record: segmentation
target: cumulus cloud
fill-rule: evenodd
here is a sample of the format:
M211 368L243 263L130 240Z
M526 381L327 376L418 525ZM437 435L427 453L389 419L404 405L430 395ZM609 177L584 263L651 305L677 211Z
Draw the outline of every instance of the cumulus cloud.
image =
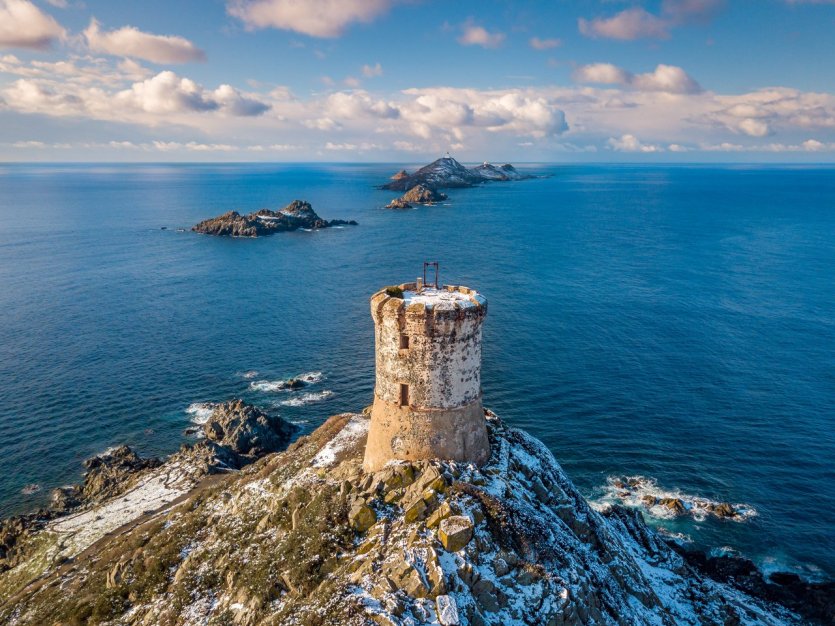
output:
M578 23L579 32L588 37L605 38L628 41L643 38L666 39L670 36L668 22L650 13L641 7L633 7L622 11L611 18L598 17L590 20L579 18Z
M561 40L556 38L545 38L533 37L529 40L529 44L533 49L542 51L552 49L558 47L562 44Z
M234 116L257 116L268 110L269 106L257 100L246 97L229 85L222 85L213 91L208 91L190 79L181 77L170 71L164 71L151 78L133 84L130 89L124 90L116 94L114 99L115 103L128 106L147 113L158 114L193 112L222 111Z
M506 38L505 34L500 32L490 32L483 27L475 24L470 20L462 26L462 32L458 39L459 44L470 46L477 45L486 48L497 48L501 46Z
M653 72L636 75L624 69L608 63L596 63L579 67L574 73L574 78L577 82L602 84L621 85L644 91L655 91L680 94L696 94L703 91L701 86L680 67L662 64L658 65Z
M149 34L129 25L113 31L102 31L98 21L93 19L83 33L90 51L119 56L138 58L160 64L171 64L205 60L205 53L188 40L179 36Z
M648 153L663 152L664 148L660 146L651 144L644 144L635 136L631 134L626 134L618 138L611 138L607 141L607 145L613 150L621 152L631 152Z
M28 0L0 0L0 48L20 48L40 50L47 49L56 41L65 37L66 33L63 27L53 18L41 10Z
M152 124L170 115L202 114L215 112L221 115L236 117L256 117L269 110L270 105L245 95L228 85L222 85L214 90L208 90L188 78L182 78L169 70L147 79L133 83L129 88L116 91L109 91L99 85L88 86L44 80L22 78L17 80L0 92L7 108L24 113L36 113L54 116L76 116L107 120L135 121Z
M391 4L391 0L229 0L227 7L229 14L241 20L249 28L274 28L294 31L314 37L331 38L340 36L348 26L354 23L368 23L387 11Z
M723 4L722 0L663 0L660 15L651 13L642 7L633 7L623 10L611 17L598 17L591 19L579 18L578 25L580 33L588 37L628 41L645 38L652 39L669 39L673 28L686 24L705 20L710 16Z

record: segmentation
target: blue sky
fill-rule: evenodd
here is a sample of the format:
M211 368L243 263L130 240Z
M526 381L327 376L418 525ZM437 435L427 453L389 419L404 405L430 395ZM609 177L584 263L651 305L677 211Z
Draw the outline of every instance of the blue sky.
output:
M835 0L552 0L548 1L322 0L149 0L139 3L87 0L0 0L0 159L59 161L417 161L450 151L463 160L566 161L835 161Z

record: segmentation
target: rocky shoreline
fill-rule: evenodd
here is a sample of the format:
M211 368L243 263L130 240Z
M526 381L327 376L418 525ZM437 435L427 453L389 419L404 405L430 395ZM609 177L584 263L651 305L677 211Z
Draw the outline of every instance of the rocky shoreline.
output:
M492 456L485 468L446 462L393 463L374 475L363 472L361 465L368 422L367 415L340 414L280 452L290 439L292 426L239 401L219 405L203 428L204 440L183 449L164 462L141 459L128 448L117 448L89 462L84 483L71 492L81 503L21 531L22 519L6 520L0 528L4 564L0 576L0 622L18 625L52 623L186 624L199 623L277 623L403 626L424 623L455 625L631 623L686 624L746 624L833 623L833 584L807 584L791 574L773 574L767 579L748 561L735 557L709 557L666 540L647 527L639 511L612 504L599 511L591 509L542 443L487 413ZM134 506L134 522L75 542L66 539L69 527L79 532L161 476L166 480L168 497L150 511ZM195 490L198 480L211 472L220 473L214 484Z
M108 504L118 503L121 498L143 492L143 506L164 505L166 500L186 493L208 475L238 470L267 454L286 448L296 430L293 425L278 417L271 416L238 399L217 405L201 429L204 439L191 445L183 444L179 450L167 459L143 458L128 446L118 446L84 461L85 472L82 483L53 490L49 507L30 514L13 517L0 521L0 574L15 569L31 557L31 549L41 535L54 533L65 521L92 513L101 518L106 512ZM85 537L83 546L75 545L68 551L55 551L53 565L75 556L72 552L77 548L83 549L101 537L94 532L92 536ZM155 501L153 490L157 478L162 486L177 485L175 489L161 489L161 497ZM114 524L102 524L102 537ZM6 594L0 592L0 603Z
M295 200L282 209L275 211L264 209L245 215L240 214L236 211L230 211L220 216L205 220L193 226L191 230L198 233L219 236L244 237L256 237L281 232L294 231L300 229L315 230L343 225L358 225L355 220L325 220L319 217L307 201Z

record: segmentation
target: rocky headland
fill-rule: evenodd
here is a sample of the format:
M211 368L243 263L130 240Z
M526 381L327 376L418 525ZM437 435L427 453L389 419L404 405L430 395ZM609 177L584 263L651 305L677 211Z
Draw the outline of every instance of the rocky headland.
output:
M410 189L402 196L391 201L385 208L396 209L406 209L413 208L414 204L427 205L431 205L437 202L447 199L447 195L443 193L425 186L421 183Z
M542 443L487 412L492 459L483 467L443 461L393 462L373 475L361 470L369 419L366 414L339 414L282 452L258 456L287 442L289 426L241 402L220 405L204 427L206 439L159 464L144 462L124 448L90 464L84 487L96 501L20 530L20 517L3 523L4 571L0 576L0 624L192 624L405 625L712 624L751 624L832 623L834 585L812 585L786 574L765 579L748 561L725 556L718 560L685 550L647 528L639 511L612 504L598 511L590 507ZM130 497L152 481L166 497ZM145 502L113 521L114 510L134 499ZM207 459L219 474L207 481ZM69 540L71 527L86 540Z
M221 236L244 237L257 237L282 232L304 229L312 230L344 225L358 225L355 220L326 220L319 217L307 201L295 200L284 208L276 211L264 209L245 215L240 214L235 211L230 211L220 216L205 220L192 227L192 231L200 233Z
M392 176L389 183L382 185L381 189L397 191L407 191L418 185L422 185L432 190L448 188L461 188L472 187L490 181L507 181L529 179L533 176L519 173L510 163L498 166L486 162L474 168L467 168L455 159L447 155L423 167L409 175L404 169Z

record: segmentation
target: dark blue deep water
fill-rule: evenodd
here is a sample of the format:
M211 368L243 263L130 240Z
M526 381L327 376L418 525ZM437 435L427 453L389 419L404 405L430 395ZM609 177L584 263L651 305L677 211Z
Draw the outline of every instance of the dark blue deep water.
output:
M512 423L543 439L586 495L598 497L608 475L623 474L653 478L661 489L751 505L759 514L746 522L655 520L657 524L689 536L702 546L736 548L768 567L793 568L813 577L835 575L835 169L731 167L529 166L550 178L450 192L450 203L402 213L379 209L393 195L372 188L403 165L0 166L0 514L20 512L45 503L50 488L79 479L82 459L124 441L146 454L169 454L183 442L190 404L242 396L312 429L332 413L360 409L370 403L373 383L373 339L367 297L380 286L415 278L425 260L440 260L443 280L477 287L491 301L484 339L484 402ZM256 240L229 240L176 231L227 210L282 206L294 198L308 199L323 217L357 219L360 227L284 234ZM333 395L297 407L280 404L301 395L252 390L245 371L267 381L316 370L326 377L308 391ZM35 482L42 490L25 496L21 489Z

